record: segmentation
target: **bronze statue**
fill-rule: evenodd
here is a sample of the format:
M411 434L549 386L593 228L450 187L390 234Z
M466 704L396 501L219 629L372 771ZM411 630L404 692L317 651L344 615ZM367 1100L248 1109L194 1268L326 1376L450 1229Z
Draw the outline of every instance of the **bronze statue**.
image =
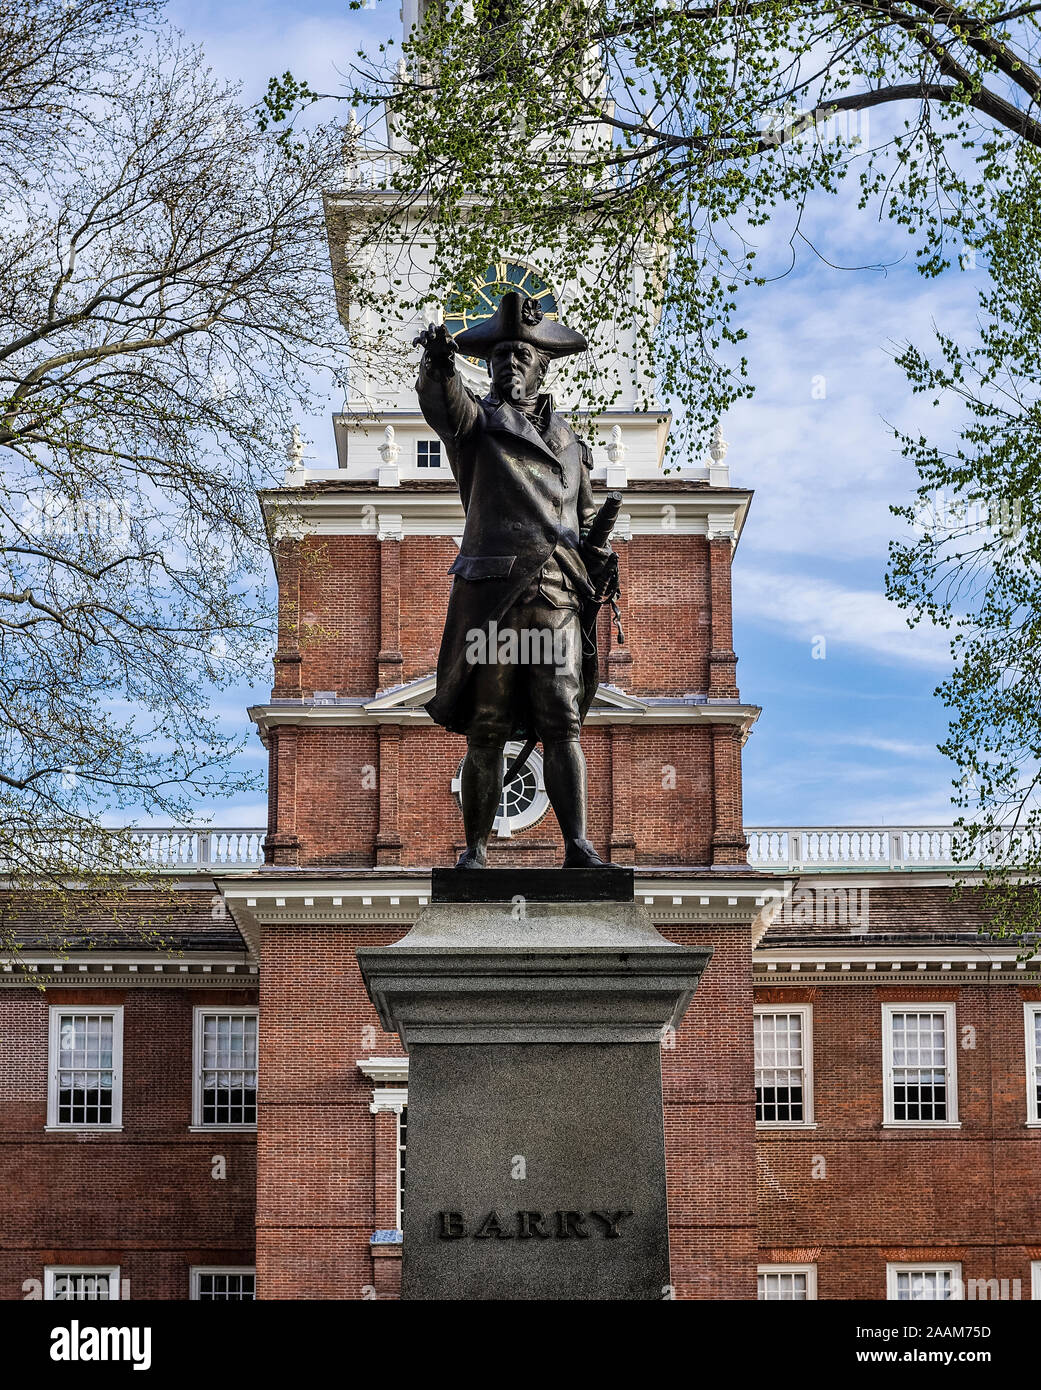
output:
M598 684L596 619L601 603L617 597L617 561L607 542L618 499L608 503L599 525L590 483L591 453L539 390L550 360L586 349L584 336L543 316L537 302L508 291L492 317L452 339L443 326L427 329L415 340L424 350L416 388L424 417L444 443L466 516L438 661L436 693L426 707L435 722L468 738L461 778L461 799L467 848L456 865L460 869L485 867L488 841L502 793L504 744L514 738L528 742L505 776L514 775L537 740L542 740L545 786L565 840L564 867L595 867L604 863L586 837L586 766L579 740L581 725ZM488 361L490 393L481 401L462 384L452 358L458 351Z

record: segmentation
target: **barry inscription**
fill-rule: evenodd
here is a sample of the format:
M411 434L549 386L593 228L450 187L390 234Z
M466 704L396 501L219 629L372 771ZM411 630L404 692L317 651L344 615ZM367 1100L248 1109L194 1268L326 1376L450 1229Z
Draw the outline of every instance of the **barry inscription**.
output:
M520 1210L502 1217L493 1209L476 1222L469 1225L463 1213L456 1211L438 1211L439 1235L443 1240L496 1238L587 1239L596 1232L607 1239L620 1238L622 1222L634 1215L631 1210L593 1210L587 1211L561 1210L545 1213L535 1210Z

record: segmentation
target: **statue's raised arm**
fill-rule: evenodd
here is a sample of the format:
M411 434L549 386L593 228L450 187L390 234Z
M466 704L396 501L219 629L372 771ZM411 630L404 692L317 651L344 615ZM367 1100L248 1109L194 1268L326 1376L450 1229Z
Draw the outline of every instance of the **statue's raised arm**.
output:
M424 416L445 443L466 516L460 552L450 570L454 578L438 662L436 693L426 708L435 722L468 738L461 778L461 798L467 848L456 867L483 868L502 791L506 741L525 740L525 755L541 740L546 790L564 836L564 867L597 867L604 863L586 836L586 768L578 736L597 685L596 616L607 594L601 575L611 556L607 544L587 545L597 514L590 483L592 456L540 388L551 361L587 349L584 336L544 316L537 302L509 291L490 318L452 339L442 325L426 329L415 341L423 350L416 390ZM491 388L482 400L468 390L455 366L459 353L487 361Z

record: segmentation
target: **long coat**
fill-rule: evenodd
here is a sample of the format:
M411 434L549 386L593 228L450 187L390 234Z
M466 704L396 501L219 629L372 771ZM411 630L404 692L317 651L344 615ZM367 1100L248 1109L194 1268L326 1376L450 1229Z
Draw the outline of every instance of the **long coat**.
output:
M460 551L449 572L455 575L438 659L435 695L425 706L434 721L453 732L466 733L472 716L470 680L474 667L466 661L467 634L500 622L554 554L580 594L583 641L580 717L584 717L598 685L596 638L597 603L591 601L592 585L579 547L597 512L590 485L591 453L559 415L551 413L544 437L523 413L493 397L477 400L455 374L445 379L423 366L416 387L423 415L444 443L466 516ZM534 736L524 708L513 710L511 738Z

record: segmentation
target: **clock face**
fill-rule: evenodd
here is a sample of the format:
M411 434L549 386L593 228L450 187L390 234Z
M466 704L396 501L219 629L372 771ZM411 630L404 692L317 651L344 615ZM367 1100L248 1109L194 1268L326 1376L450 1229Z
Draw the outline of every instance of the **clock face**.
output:
M484 273L473 281L469 290L457 290L448 300L445 307L445 328L453 336L491 317L505 293L515 290L536 301L542 309L545 318L554 320L558 318L558 307L554 296L543 280L530 268L513 262L503 261L489 266ZM482 359L466 358L476 365Z

